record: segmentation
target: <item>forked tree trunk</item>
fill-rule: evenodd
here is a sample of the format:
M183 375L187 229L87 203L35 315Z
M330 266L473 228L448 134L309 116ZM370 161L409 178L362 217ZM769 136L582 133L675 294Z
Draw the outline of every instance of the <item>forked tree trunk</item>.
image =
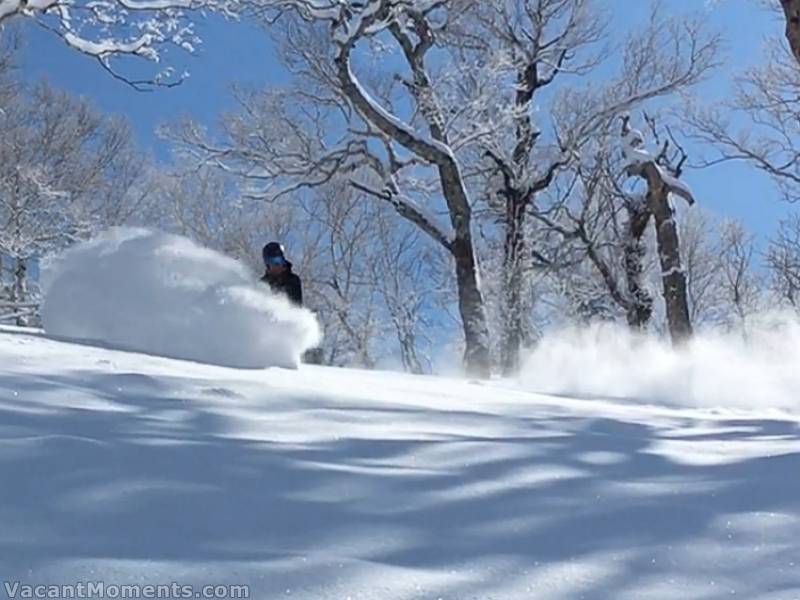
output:
M424 55L433 42L426 20L415 20L417 34L422 38L415 46L405 32L396 27L391 29L403 48L414 76L414 91L420 106L420 111L428 124L433 141L421 138L382 109L366 94L350 68L350 54L355 43L355 37L340 48L335 61L339 83L343 92L367 121L390 138L430 164L436 165L443 195L447 205L453 231L453 239L447 245L455 261L459 310L463 325L465 341L465 366L468 373L476 377L488 378L491 373L488 327L478 276L478 267L472 237L471 207L465 184L455 156L449 147L447 137L442 125L444 121L436 104L424 65ZM362 20L362 27L379 18L382 13L378 12ZM411 219L419 227L420 220Z
M649 163L643 168L648 182L647 204L654 217L657 240L657 246L662 276L663 291L669 330L673 344L679 344L687 340L692 334L685 274L681 264L678 230L674 217L674 211L669 201L670 191L656 165Z

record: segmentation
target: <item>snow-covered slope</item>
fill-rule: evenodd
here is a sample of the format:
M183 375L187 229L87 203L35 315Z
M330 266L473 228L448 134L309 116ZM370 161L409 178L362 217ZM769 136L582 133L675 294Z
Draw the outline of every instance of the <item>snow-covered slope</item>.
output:
M797 419L785 412L731 412L646 406L630 402L562 398L525 392L508 383L483 384L382 373L303 367L299 370L242 371L68 344L8 328L0 330L0 579L49 585L101 580L106 584L250 585L250 598L323 600L468 599L749 598L788 600L800 596L800 430Z

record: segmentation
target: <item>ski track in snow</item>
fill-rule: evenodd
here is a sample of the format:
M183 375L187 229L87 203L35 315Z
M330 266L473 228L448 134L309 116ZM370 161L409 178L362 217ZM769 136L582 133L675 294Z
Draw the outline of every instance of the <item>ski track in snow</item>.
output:
M526 392L510 381L473 385L466 381L304 366L299 370L243 371L59 342L12 328L0 328L0 579L56 585L101 580L108 584L247 584L254 599L292 598L305 600L516 599L752 598L789 600L800 597L800 424L796 415L775 410L685 409L603 398L565 398Z

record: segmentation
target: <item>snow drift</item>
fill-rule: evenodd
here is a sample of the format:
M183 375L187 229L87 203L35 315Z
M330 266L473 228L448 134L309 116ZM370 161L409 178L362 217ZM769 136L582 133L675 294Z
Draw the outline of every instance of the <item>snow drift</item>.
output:
M200 246L185 238L145 229L115 228L44 262L42 278L44 296L42 310L43 325L48 334L65 338L99 342L118 348L233 367L256 368L271 366L296 367L302 353L319 341L319 327L312 312L291 306L287 300L272 295L265 287L255 283L253 274L235 260Z
M563 331L547 336L527 358L522 375L523 385L529 389L548 393L630 399L661 404L709 408L767 408L800 410L800 323L795 316L786 314L765 314L749 321L745 328L724 334L700 333L682 349L675 349L667 341L632 333L629 329L604 324Z

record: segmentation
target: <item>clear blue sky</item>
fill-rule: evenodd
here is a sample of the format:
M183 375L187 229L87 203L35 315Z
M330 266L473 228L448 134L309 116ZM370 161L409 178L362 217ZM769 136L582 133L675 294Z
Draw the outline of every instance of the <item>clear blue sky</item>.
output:
M175 57L178 66L187 68L192 76L180 87L147 93L136 92L108 76L94 61L65 48L58 39L45 32L25 26L26 42L22 60L23 71L33 78L45 77L55 84L91 98L101 110L127 115L133 122L140 142L162 159L167 157L166 149L153 134L155 127L186 113L209 125L213 124L220 112L232 106L229 89L232 84L270 85L280 83L285 76L264 33L251 25L213 20L200 24L199 31L204 41L195 57ZM728 92L735 72L762 59L762 49L766 36L781 34L782 24L777 15L766 10L758 0L663 0L663 8L671 12L702 11L710 27L722 33L726 41L725 65L702 88L702 95L709 100L723 98ZM751 230L762 240L773 231L779 218L794 208L778 201L775 190L766 178L744 164L728 164L701 171L690 171L684 176L692 186L701 204L715 213L743 219ZM650 3L644 0L604 0L613 15L614 31L628 31L648 15Z

